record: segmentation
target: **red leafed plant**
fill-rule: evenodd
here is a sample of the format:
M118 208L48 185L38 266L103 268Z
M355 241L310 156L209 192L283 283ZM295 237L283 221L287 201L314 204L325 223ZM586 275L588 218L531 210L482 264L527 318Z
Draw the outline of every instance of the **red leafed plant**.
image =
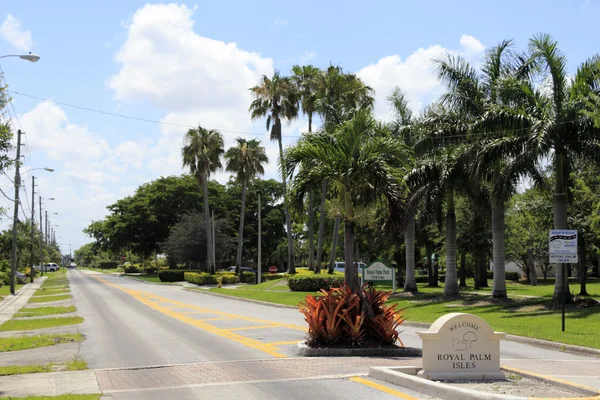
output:
M378 292L374 287L363 287L360 295L345 286L328 290L321 290L319 298L307 295L305 302L300 304L300 311L304 314L308 327L308 345L313 346L340 344L353 346L359 346L368 341L384 344L395 344L398 339L399 333L397 329L404 320L400 315L403 310L396 310L395 306L386 306L385 303L390 296L390 292ZM369 313L364 311L371 307L373 318L368 318Z

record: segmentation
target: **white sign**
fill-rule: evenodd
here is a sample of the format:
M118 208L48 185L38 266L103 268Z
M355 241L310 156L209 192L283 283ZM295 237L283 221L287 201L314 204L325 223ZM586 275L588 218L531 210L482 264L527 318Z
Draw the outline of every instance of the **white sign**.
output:
M489 324L478 316L462 313L451 313L438 318L430 327L428 331L416 333L423 339L422 354L422 369L418 374L426 379L437 380L467 380L506 379L500 368L500 340L504 339L505 333L493 331Z
M577 246L577 230L550 230L549 235L549 263L578 263Z
M391 284L393 289L392 289L395 294L396 290L396 284L395 269L386 265L380 261L376 261L367 267L362 269L362 282L370 282L376 285L379 284Z

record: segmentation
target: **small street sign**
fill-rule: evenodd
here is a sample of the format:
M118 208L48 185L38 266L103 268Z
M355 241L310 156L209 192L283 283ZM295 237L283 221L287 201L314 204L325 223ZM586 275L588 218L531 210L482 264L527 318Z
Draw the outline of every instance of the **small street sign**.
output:
M550 230L549 235L549 259L550 263L578 263L577 244L577 230Z

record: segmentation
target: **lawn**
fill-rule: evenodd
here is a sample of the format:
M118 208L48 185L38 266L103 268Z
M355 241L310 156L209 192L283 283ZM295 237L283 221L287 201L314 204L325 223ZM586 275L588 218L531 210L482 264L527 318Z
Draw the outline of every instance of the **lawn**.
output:
M20 337L0 337L0 352L15 351L48 346L64 343L73 342L80 342L85 338L80 334L49 334L47 335L30 336Z
M443 285L432 289L423 284L418 284L419 294L411 297L397 297L389 302L398 304L398 308L406 308L404 314L409 321L431 323L444 314L455 312L463 312L478 315L486 320L494 330L524 336L596 348L600 348L597 333L600 329L600 306L585 309L568 306L566 313L566 332L561 332L561 316L560 307L553 307L551 301L554 280L547 280L534 287L518 283L507 283L507 290L513 297L510 301L502 303L491 303L488 296L492 287L479 289L478 295L467 292L476 292L472 286L461 289L462 297L449 299L443 297ZM259 285L245 286L234 289L210 289L211 292L237 297L260 300L280 304L295 305L304 300L307 293L284 291L287 286L275 286L279 280L263 282ZM600 281L591 279L587 286L588 293L595 297L600 297ZM573 279L570 283L571 292L578 293L580 285ZM520 296L539 296L536 298L528 298ZM392 288L382 287L384 291Z
M14 317L31 317L38 316L51 315L76 312L75 306L60 306L56 307L50 306L45 307L27 308L20 309Z
M134 274L124 274L124 276L126 276L145 281L154 283L165 284L173 284L169 282L161 282L157 274L154 274L150 273L148 274L138 274L140 275Z
M56 294L66 294L70 292L68 288L60 286L60 287L41 288L36 291L34 295L35 296L55 295Z
M69 299L71 298L71 295L67 294L63 295L53 296L41 296L31 297L28 302L29 303L39 303L48 302L59 301Z
M0 400L99 400L102 396L102 394L64 394L66 395L50 396L38 396L16 397L0 397Z
M82 323L84 318L78 317L60 317L58 318L47 318L23 320L10 320L0 325L0 331L30 330L72 325Z
M14 366L8 366L0 367L0 376L16 375L20 374L43 373L57 371L72 371L88 369L87 362L77 358L65 364L52 364L38 365Z
M0 286L0 299L10 294L10 285L6 285L4 286ZM15 287L15 292L17 291L25 285L19 284L18 283Z

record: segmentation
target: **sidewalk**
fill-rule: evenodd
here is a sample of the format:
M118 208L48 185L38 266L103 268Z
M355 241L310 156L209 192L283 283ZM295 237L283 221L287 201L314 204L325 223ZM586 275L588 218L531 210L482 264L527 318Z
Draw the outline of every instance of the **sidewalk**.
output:
M33 283L29 283L23 287L14 295L9 295L0 302L0 325L9 320L12 319L13 315L19 311L29 300L33 294L41 285L47 277L38 277Z

